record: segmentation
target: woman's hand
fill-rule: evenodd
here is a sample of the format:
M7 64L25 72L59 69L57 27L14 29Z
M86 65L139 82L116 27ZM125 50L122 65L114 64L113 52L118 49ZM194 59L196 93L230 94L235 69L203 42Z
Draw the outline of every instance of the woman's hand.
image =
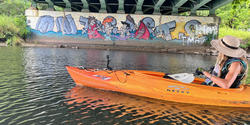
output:
M229 89L235 80L238 75L241 71L242 68L240 62L234 62L230 65L229 70L229 71L224 79L214 76L211 74L205 71L203 71L203 74L211 80L220 87L225 89Z
M205 75L203 73L204 69L200 67L198 67L195 72L195 75Z

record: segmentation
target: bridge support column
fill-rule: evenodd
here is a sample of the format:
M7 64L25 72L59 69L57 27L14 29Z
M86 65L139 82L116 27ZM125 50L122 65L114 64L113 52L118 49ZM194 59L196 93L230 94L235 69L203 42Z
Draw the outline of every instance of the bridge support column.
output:
M52 11L56 10L54 8L54 2L53 4L52 0L45 0L48 4L48 9L47 10Z
M136 8L136 12L134 13L139 14L143 14L142 7L144 0L138 0L137 3Z
M222 6L223 6L229 3L233 2L233 0L218 0L214 2L213 2L211 7L213 8L209 10L209 16L215 16L215 10L221 7Z
M99 11L101 13L107 13L106 7L106 3L105 0L100 0L101 7Z
M62 0L65 2L66 6L64 10L65 11L72 11L71 6L71 4L69 0Z
M177 7L173 7L172 10L172 15L173 15L177 16L178 14L178 8Z
M166 0L157 0L159 1L155 4L154 9L153 15L154 14L160 14L160 8L165 1Z
M214 9L210 9L209 12L209 16L216 16L215 11Z
M87 1L88 0L81 0L83 4L83 9L80 11L85 12L89 12L89 5Z
M172 15L178 15L178 8L180 7L188 1L189 0L175 0L173 4L172 11Z
M37 2L36 4L35 0L32 0L31 3L31 7L33 8L37 8Z
M118 8L117 13L124 14L125 13L124 8L124 0L119 0L118 3L119 1L118 5L119 4Z

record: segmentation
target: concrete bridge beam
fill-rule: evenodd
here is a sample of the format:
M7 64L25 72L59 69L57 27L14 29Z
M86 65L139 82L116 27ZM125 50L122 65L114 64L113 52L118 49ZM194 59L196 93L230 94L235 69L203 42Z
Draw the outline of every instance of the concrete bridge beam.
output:
M118 8L117 13L124 14L125 13L124 8L124 0L119 0L118 3Z
M48 9L47 10L52 11L56 10L54 8L54 2L51 0L45 0L48 4Z
M81 0L81 1L83 4L83 9L80 11L85 12L89 12L89 5L87 1L88 0Z
M212 0L198 0L198 3L194 5L192 9L191 10L191 14L192 16L196 16L196 12L198 9L206 4Z
M215 16L215 10L229 3L233 2L233 0L218 0L214 2L213 2L211 6L211 9L209 11L209 16Z
M189 0L175 0L174 3L173 7L172 8L172 15L178 15L178 8L180 7L188 1Z
M63 1L66 5L65 9L63 10L68 11L72 11L71 6L71 4L69 0L63 0Z
M154 9L153 15L154 14L160 14L160 8L165 1L166 0L157 0L159 1L155 4Z
M136 12L134 13L139 14L143 14L142 7L144 0L138 0L136 6Z
M48 10L54 10L54 5L56 5L64 8L65 11L70 11L74 10L78 11L79 6L82 6L82 12L89 12L90 6L95 9L97 9L93 11L97 12L106 13L109 6L106 5L108 4L113 6L114 5L118 5L118 8L117 13L125 13L125 11L131 11L126 8L125 4L125 0L117 0L119 4L115 3L106 3L106 0L99 0L100 2L101 3L97 3L90 0L40 0L31 0L32 4L31 7L34 8L32 9L37 8L37 3L42 3L50 5ZM172 5L163 7L167 8L167 12L164 13L172 13L172 15L178 15L180 7L182 10L180 11L184 12L191 11L191 15L196 15L196 11L199 10L203 9L205 10L209 10L209 16L211 16L215 15L215 10L220 7L233 1L234 0L168 0L169 3L170 1ZM160 9L166 0L155 0L155 5L148 5L146 2L144 6L144 0L135 0L138 2L134 3L127 3L126 5L137 7L135 13L138 14L143 14L142 7L142 6L146 7L153 7L154 9L153 15L154 14L160 14ZM195 3L193 5L187 4L184 4L188 2L187 1ZM113 9L109 10L108 11L109 12L113 10ZM101 6L99 10L99 5Z

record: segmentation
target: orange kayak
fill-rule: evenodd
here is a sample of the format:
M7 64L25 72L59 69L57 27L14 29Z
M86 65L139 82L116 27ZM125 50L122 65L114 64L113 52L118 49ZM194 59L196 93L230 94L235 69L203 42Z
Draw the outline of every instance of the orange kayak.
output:
M66 66L67 70L77 85L84 86L101 89L114 91L126 93L141 96L158 99L177 102L186 103L196 104L211 105L219 106L242 107L250 107L250 87L245 85L239 88L231 89L225 89L217 87L206 86L200 84L205 80L201 78L197 78L191 83L183 83L176 80L163 78L165 73L150 71L128 70L105 70L89 69L85 69L76 67Z

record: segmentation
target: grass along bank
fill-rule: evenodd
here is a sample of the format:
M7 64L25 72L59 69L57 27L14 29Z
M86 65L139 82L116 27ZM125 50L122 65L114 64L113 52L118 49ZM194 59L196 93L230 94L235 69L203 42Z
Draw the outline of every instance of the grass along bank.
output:
M241 39L242 41L241 47L246 49L249 48L250 48L250 32L248 31L238 30L230 28L224 27L220 27L219 30L219 38L221 38L227 35L231 35Z

